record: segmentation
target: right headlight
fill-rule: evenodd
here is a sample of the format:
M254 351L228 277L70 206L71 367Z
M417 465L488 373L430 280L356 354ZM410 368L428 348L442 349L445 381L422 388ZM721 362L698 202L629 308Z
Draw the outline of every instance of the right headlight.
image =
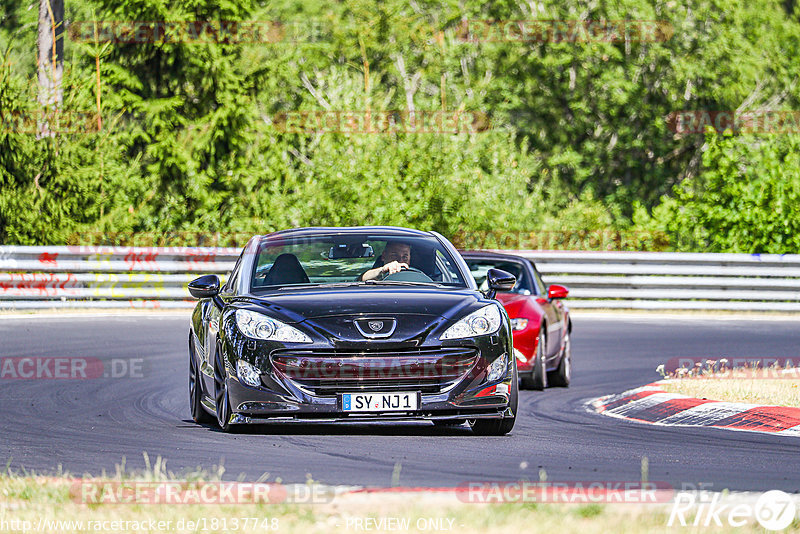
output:
M445 331L439 339L456 339L484 335L492 334L498 331L501 324L502 318L498 305L490 304L464 317Z

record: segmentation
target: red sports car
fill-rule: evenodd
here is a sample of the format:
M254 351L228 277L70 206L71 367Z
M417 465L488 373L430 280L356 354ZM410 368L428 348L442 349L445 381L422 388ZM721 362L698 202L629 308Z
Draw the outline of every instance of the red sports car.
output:
M460 252L481 290L487 290L486 274L488 269L494 268L509 272L515 276L518 281L511 292L498 292L496 298L503 304L512 322L514 352L516 356L520 380L522 388L542 390L549 385L567 387L571 379L571 356L570 335L572 327L568 309L560 300L568 296L568 289L560 285L551 285L546 288L533 262L523 257L496 253L464 251Z

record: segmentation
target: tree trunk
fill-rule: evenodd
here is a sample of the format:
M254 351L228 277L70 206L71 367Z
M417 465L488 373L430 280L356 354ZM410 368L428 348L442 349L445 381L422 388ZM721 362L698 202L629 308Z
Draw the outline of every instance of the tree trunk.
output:
M39 102L42 108L42 118L39 122L39 128L38 137L53 136L59 120L58 116L63 100L62 77L63 70L64 6L64 0L40 0L38 26L38 64Z

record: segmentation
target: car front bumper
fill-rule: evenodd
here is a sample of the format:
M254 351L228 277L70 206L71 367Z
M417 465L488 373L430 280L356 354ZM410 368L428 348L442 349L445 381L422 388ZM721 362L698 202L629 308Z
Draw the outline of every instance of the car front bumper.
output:
M341 409L339 396L315 396L299 390L289 393L280 393L264 388L256 388L243 384L235 377L228 377L228 393L233 411L232 424L258 424L270 422L333 422L433 420L500 418L515 416L509 407L512 389L518 386L512 383L513 373L509 372L501 381L482 384L477 387L457 393L457 387L448 392L420 395L418 410L405 412L346 412Z

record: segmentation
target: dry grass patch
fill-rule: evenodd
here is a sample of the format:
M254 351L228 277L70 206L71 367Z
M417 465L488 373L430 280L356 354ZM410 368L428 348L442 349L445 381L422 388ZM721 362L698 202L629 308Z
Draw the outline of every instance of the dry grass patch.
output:
M669 499L647 502L574 503L508 503L466 502L466 496L452 491L428 491L352 492L354 488L322 486L309 479L307 483L285 485L266 474L255 482L240 482L243 486L268 482L300 502L236 500L234 504L204 501L200 504L152 504L153 493L144 493L145 498L127 502L87 499L82 486L147 487L178 486L182 488L215 487L232 482L221 482L225 469L170 472L159 457L152 465L145 454L147 469L133 472L118 464L115 474L78 477L63 473L47 477L29 473L14 473L6 466L5 474L0 474L0 532L167 532L174 533L193 532L323 534L352 534L390 532L475 534L489 532L559 532L584 534L674 532L725 532L729 529L704 526L667 526L673 506ZM758 525L753 520L736 531L741 533L760 532ZM687 515L688 525L700 511L699 507ZM310 502L297 496L316 495Z
M659 383L665 391L689 396L695 398L734 402L740 402L767 405L800 407L800 380L794 379L764 378L706 378L688 378L667 380Z
M313 504L158 505L146 504L85 504L77 501L71 491L75 478L20 476L0 475L0 529L4 532L40 531L51 532L189 532L351 534L366 532L456 532L463 534L494 532L571 532L583 534L673 532L726 532L725 528L667 526L672 504L549 504L535 503L475 504L462 502L451 492L377 493L339 493L330 502ZM759 532L758 524L752 523L736 530L742 533ZM90 479L96 481L120 481L119 477Z

